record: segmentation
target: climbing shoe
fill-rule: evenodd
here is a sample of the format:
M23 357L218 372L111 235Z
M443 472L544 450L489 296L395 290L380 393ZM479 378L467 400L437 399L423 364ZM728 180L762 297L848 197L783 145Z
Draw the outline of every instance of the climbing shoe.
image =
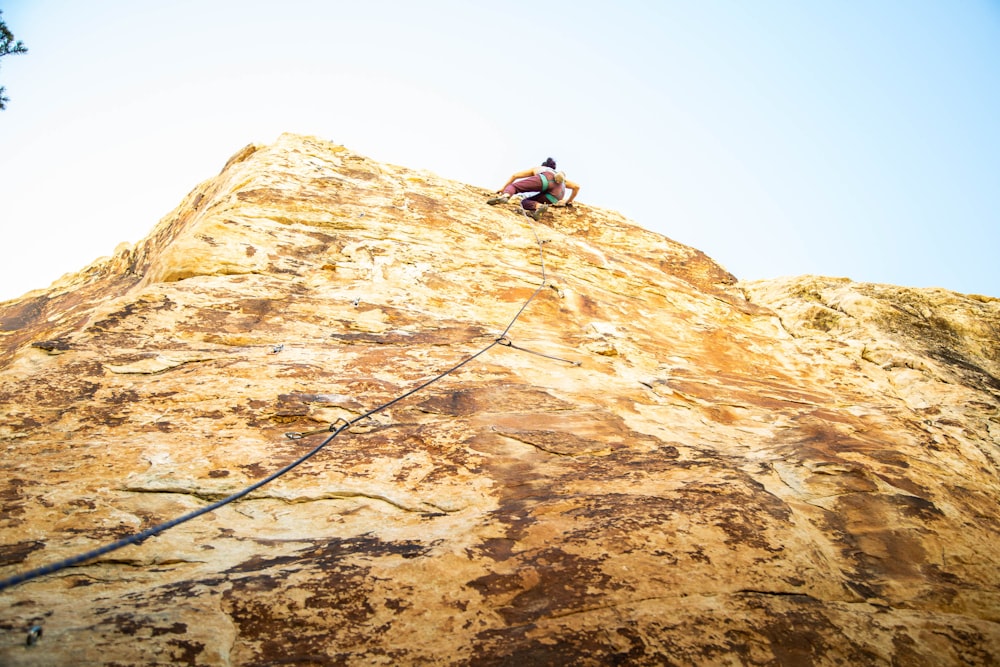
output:
M510 198L509 194L504 193L497 196L491 198L487 200L487 204L491 205L504 204L508 202Z
M530 211L528 215L535 220L538 221L540 220L543 213L548 209L549 205L547 204L542 204L533 211Z

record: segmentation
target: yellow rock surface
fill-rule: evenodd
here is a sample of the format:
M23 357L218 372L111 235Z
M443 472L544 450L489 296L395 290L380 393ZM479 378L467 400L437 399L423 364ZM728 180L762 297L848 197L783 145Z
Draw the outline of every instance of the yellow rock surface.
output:
M330 431L293 441L284 435L353 422L314 457L251 494L142 542L0 591L0 664L385 665L739 665L992 665L1000 657L1000 299L810 276L742 284L702 253L640 228L616 213L587 206L552 210L537 224L508 207L486 207L487 190L370 160L318 139L285 134L272 147L247 146L217 176L199 186L141 242L0 308L1 577L10 577L95 548L216 502L288 465L330 436ZM411 391L487 347L486 353L367 419L358 417ZM33 625L45 631L34 645L25 644Z

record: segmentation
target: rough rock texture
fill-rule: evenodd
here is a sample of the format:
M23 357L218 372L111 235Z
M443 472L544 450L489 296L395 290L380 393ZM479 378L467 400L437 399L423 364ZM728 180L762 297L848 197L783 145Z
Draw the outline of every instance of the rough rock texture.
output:
M580 205L533 223L510 208L484 206L487 190L368 160L321 140L287 135L270 147L249 146L193 192L145 240L51 286L0 306L0 437L2 441L0 576L6 577L98 547L226 497L290 463L330 433L292 441L283 434L341 424L405 393L493 343L541 284L503 341L443 379L352 426L309 461L248 496L137 545L0 591L0 665L161 664L234 665L611 665L991 665L1000 656L1000 299L814 277L741 284L702 253L635 226L615 213ZM37 624L44 635L28 648L25 633Z

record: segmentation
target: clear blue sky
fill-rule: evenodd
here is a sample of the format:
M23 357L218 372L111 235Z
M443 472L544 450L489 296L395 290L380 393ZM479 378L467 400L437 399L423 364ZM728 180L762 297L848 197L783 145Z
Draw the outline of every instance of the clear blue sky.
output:
M743 280L809 273L1000 296L1000 0L702 0L540 3L536 2L170 0L0 0L4 21L31 51L0 60L0 82L11 101L0 117L0 299L17 297L143 236L199 182L216 174L230 155L250 142L270 143L285 131L321 136L371 157L490 188L550 155L582 186L580 201L618 210L639 224L702 250Z

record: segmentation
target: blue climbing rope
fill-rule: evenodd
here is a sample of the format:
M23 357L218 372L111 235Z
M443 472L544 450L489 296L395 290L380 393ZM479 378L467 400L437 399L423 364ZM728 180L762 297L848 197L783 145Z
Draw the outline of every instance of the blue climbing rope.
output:
M332 432L329 436L304 455L264 478L239 491L199 509L113 542L83 553L0 580L0 591L34 579L78 565L127 546L140 543L171 528L211 512L244 497L298 467L320 452L341 433L355 424L396 404L451 374L498 345L503 345L530 352L513 345L506 336L528 306L547 284L543 245L529 218L529 225L535 237L540 256L542 282L527 299L500 335L490 343L452 367L399 396L351 420L340 420L323 429L306 433L288 433L287 437L297 439L324 432Z

